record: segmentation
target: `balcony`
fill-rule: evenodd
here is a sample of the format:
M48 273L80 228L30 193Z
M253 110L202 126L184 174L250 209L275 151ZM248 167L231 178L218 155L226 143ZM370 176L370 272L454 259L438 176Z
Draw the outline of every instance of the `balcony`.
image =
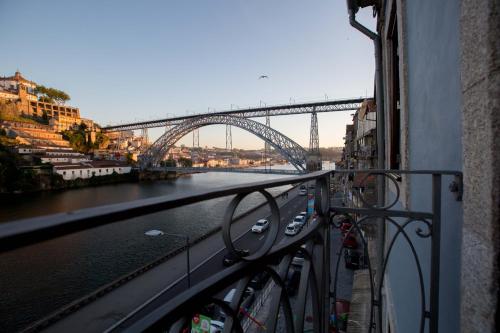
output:
M257 332L261 330L291 332L341 332L347 329L353 332L384 332L385 295L388 291L384 281L388 273L395 268L391 260L397 254L414 266L412 278L408 282L408 295L404 302L415 304L418 309L411 316L421 333L427 326L430 332L437 332L439 317L440 256L442 197L454 195L442 190L442 184L449 181L459 182L462 174L452 171L349 170L345 171L323 171L275 180L203 191L182 196L166 196L7 223L0 225L0 251L4 252L81 231L209 199L226 197L230 199L220 231L221 236L228 251L237 259L235 264L191 284L167 299L162 299L160 293L129 313L124 314L111 325L102 329L111 332L165 331L182 333L207 324L215 331ZM307 188L314 189L314 214L297 235L278 242L277 238L281 213L276 200L266 189L297 183L309 184ZM232 231L235 213L240 202L252 192L261 192L270 208L270 226L265 239L259 247L246 254L242 254ZM31 326L30 330L50 329L61 320L71 320L71 315L90 307L95 300L113 290L126 287L127 283L150 268L144 267L121 280L67 307L58 313ZM401 202L402 190L393 175L418 178L429 185L425 194L429 199L429 209L420 211L406 210ZM350 180L357 179L361 183L375 179L387 187L387 202L376 203L367 188L375 191L373 186L349 187ZM362 302L355 302L355 293L361 289L352 288L352 283L363 285ZM354 196L363 204L346 205L346 201ZM406 252L399 249L401 244L407 245ZM188 269L187 279L196 271ZM189 249L189 238L186 246L179 251ZM406 304L394 303L395 308Z

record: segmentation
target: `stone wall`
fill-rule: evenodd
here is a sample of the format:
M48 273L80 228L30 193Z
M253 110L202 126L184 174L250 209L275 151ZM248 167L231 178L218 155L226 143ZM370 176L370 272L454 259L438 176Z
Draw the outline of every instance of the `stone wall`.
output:
M500 325L499 314L499 288L500 274L499 270L500 236L499 208L500 204L500 72L500 0L463 0L461 11L461 43L462 95L464 179L464 208L461 283L461 332L493 332Z

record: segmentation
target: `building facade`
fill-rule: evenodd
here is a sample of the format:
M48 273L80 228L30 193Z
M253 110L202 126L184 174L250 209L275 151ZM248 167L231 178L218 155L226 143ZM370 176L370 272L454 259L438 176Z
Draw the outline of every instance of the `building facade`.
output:
M386 169L423 170L453 170L463 172L463 199L459 200L449 192L462 186L452 179L447 179L450 189L443 181L441 221L439 313L439 332L492 332L499 326L500 241L499 211L500 157L499 150L500 120L500 76L499 65L500 43L500 7L497 0L455 0L437 1L375 0L369 1L356 0L348 2L351 25L375 41L377 67L381 76L375 89L381 93L376 101L384 118L377 123L377 130L383 133L384 165ZM396 242L384 277L383 312L382 329L392 332L413 332L418 330L419 299L418 282L410 249L402 242ZM396 181L400 191L396 208L424 211L432 204L425 188L431 184L414 175L403 176ZM372 5L377 17L376 35L361 27L354 17L358 9ZM429 263L432 257L427 244L415 248L421 258L424 276L429 276ZM397 199L396 186L388 182L386 186L386 202ZM391 239L397 229L388 226L385 230L385 239Z
M75 124L85 123L90 128L94 128L93 122L89 120L80 118L80 113L79 109L74 107L52 103L48 103L39 101L35 92L37 84L23 77L18 70L13 76L4 77L0 77L0 99L9 102L15 103L20 114L32 117L45 118L56 121L52 126L59 131L66 130Z
M89 178L116 174L126 174L131 172L131 166L123 162L113 161L87 161L89 162L74 163L74 162L54 164L53 168L53 172L62 176L64 180L88 179Z

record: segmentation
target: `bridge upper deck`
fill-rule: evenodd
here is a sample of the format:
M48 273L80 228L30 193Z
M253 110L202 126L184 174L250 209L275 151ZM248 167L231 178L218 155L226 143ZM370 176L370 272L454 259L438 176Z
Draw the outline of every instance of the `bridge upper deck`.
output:
M356 98L352 99L346 99L317 102L290 104L286 104L248 108L243 108L235 110L229 110L210 113L206 113L175 117L116 125L103 127L102 130L107 131L117 131L134 130L146 128L164 127L178 124L190 118L202 117L208 115L231 115L246 118L300 114L316 112L328 112L349 111L358 109L366 98Z

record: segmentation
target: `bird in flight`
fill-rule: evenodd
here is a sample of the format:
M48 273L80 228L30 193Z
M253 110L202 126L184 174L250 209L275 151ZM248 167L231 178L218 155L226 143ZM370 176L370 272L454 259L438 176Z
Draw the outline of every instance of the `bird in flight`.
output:
M270 78L266 75L262 75L258 78L261 79L267 79Z

